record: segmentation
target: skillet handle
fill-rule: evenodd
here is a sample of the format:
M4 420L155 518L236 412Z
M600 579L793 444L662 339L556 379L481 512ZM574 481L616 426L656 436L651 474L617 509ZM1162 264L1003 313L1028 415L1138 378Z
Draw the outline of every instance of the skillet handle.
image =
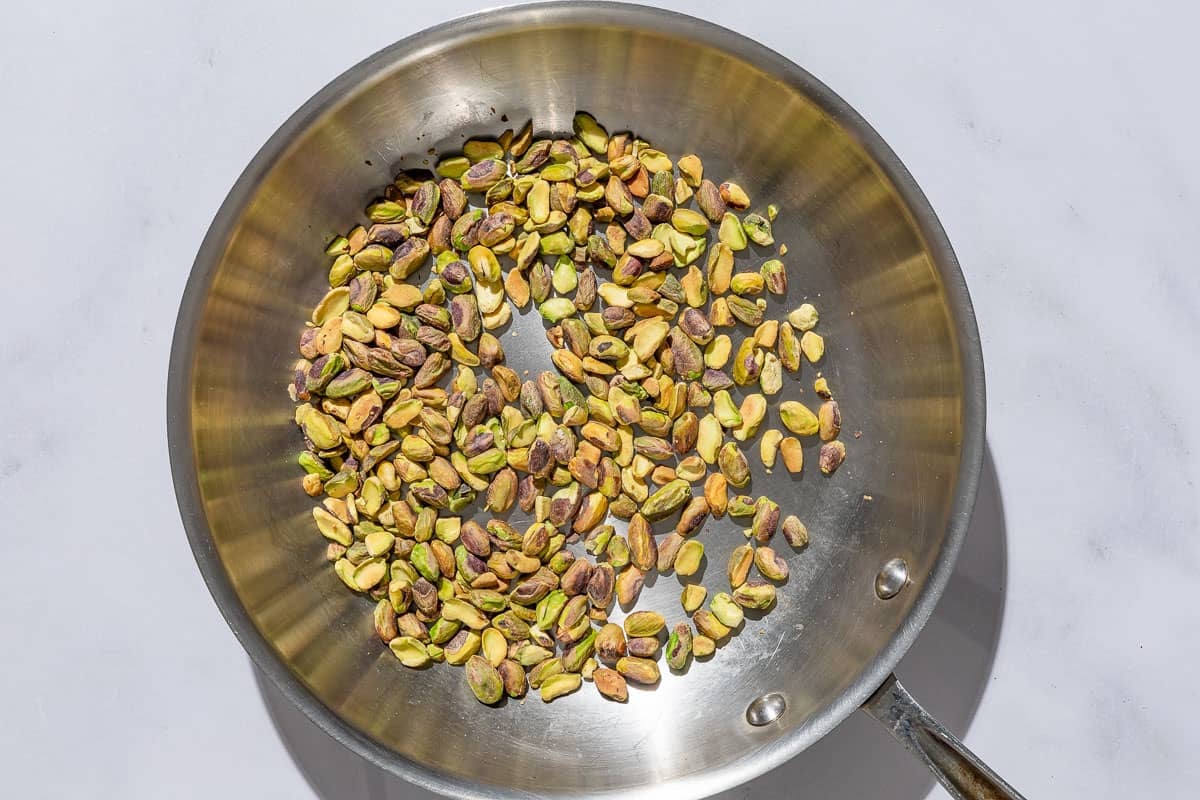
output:
M1023 796L1002 779L963 745L961 741L924 710L892 674L863 706L863 710L878 721L917 758L924 763L951 796L957 800L1024 800Z

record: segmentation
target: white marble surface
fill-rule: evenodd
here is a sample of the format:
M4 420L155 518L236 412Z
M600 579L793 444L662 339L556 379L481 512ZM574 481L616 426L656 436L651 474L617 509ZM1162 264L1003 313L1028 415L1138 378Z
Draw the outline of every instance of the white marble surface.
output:
M1200 574L1200 427L1194 407L1200 384L1200 177L1195 4L1080 2L802 4L743 1L670 4L756 37L814 72L862 112L898 152L930 197L956 246L975 300L988 363L990 463L971 539L949 594L899 672L911 689L1030 798L1185 797L1199 781L1195 667L1200 658L1195 593ZM330 78L396 38L484 4L446 0L435 3L197 2L41 3L9 0L0 11L6 36L0 52L0 217L5 301L0 353L0 526L7 553L0 620L0 794L11 797L421 798L332 744L260 682L205 591L184 539L171 490L164 435L164 376L175 309L193 256L211 217L242 167L281 121ZM912 800L942 793L871 721L857 716L796 761L725 798L792 796Z

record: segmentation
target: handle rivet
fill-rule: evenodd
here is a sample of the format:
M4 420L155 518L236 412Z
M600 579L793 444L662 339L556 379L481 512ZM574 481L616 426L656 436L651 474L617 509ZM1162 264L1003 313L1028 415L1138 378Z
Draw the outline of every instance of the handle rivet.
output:
M893 598L901 591L908 581L908 564L901 558L894 558L885 563L875 579L875 590L878 597L885 600Z
M748 705L746 712L746 719L752 726L763 726L775 721L786 711L786 701L782 694L776 693L768 693L757 698Z

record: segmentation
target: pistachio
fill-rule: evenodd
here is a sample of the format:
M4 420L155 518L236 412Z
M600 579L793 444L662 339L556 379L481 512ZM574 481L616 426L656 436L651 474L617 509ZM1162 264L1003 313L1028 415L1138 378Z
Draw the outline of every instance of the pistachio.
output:
M527 678L529 687L535 689L540 689L545 683L553 677L563 673L562 664L561 659L548 659L536 665L536 666L528 672ZM573 678L580 679L577 675Z
M682 546L687 540L682 536L676 533L672 532L661 541L658 546L658 555L657 568L659 572L668 572L672 569L678 553Z
M778 526L780 512L778 504L766 497L758 499L753 517L751 529L751 534L759 544L766 544L774 534Z
M710 604L711 613L724 625L732 630L737 628L742 624L744 617L742 607L738 605L730 594L721 592L714 596Z
M733 324L734 318L729 308L728 302L725 297L718 297L710 304L709 315L709 320L714 327L726 327Z
M702 542L693 539L685 542L680 548L675 558L674 567L677 574L685 577L693 575L699 570L704 554L704 546Z
M727 488L727 479L720 472L708 474L704 486L704 496L712 516L719 518L725 514L728 505Z
M504 681L494 665L485 657L478 655L473 655L466 661L465 670L467 683L472 692L480 702L489 705L498 702L504 693Z
M841 441L835 440L822 443L818 457L818 461L821 472L826 475L833 474L846 458L846 447Z
M747 194L738 184L731 182L723 182L719 188L720 194L723 200L730 206L738 210L744 210L748 208L751 203Z
M585 635L581 638L567 647L561 657L564 673L578 673L583 669L584 665L592 656L595 652L596 630L589 628Z
M715 463L723 437L722 424L719 418L713 414L709 414L698 420L696 450L704 461L709 464ZM733 405L730 398L725 409L726 413ZM717 396L722 392L717 392L713 397L715 411ZM731 409L736 412L736 407ZM728 393L725 394L728 399Z
M596 668L591 677L601 695L611 700L624 703L628 698L627 686L624 677L613 669L605 668Z
M626 656L616 661L616 671L627 680L644 685L651 685L657 683L660 678L658 665L654 661L644 658Z
M685 537L695 533L704 523L710 512L709 504L706 498L702 496L698 496L691 499L681 513L680 519L675 528L677 534Z
M797 474L801 472L803 465L803 452L799 441L793 437L784 437L780 443L779 450L784 462L785 466L790 473Z
M582 680L581 675L570 673L564 673L548 677L541 683L540 690L541 699L545 702L550 702L557 698L574 692L581 686Z
M805 331L800 339L799 348L810 363L817 363L823 357L824 351L824 341L822 337L813 331Z
M611 564L601 563L594 568L589 579L587 589L588 600L593 607L600 609L606 609L612 602L615 580L615 570Z
M755 564L761 574L766 578L776 581L783 581L788 578L789 570L786 561L772 549L768 547L758 547L755 552Z
M738 413L743 422L733 433L735 439L739 441L747 441L755 436L766 414L767 406L765 397L760 394L749 394L744 398Z
M737 216L730 212L726 212L722 217L719 226L718 241L732 251L743 251L748 245L746 232Z
M661 641L655 636L653 637L638 637L630 638L627 643L627 651L629 656L651 659L656 658L661 647Z
M775 603L776 591L773 585L757 580L751 580L735 588L733 592L733 599L740 607L761 610L767 610Z
M702 605L707 594L705 587L699 584L686 584L683 589L681 595L681 604L687 613L692 613Z
M716 642L728 636L730 632L730 628L722 623L710 610L700 609L693 614L693 623L700 634ZM692 645L695 649L695 640Z
M723 445L718 453L717 462L722 473L730 485L741 488L749 484L750 480L749 466L744 455L735 442L728 442Z
M837 400L826 400L818 410L818 431L820 438L823 442L829 442L837 438L841 430L841 415Z
M744 324L751 326L758 326L763 320L763 307L743 297L735 295L724 298L732 316Z
M695 196L697 205L710 222L719 223L727 210L727 205L718 188L711 180L703 179L698 184L695 191Z
M727 574L731 588L736 588L745 582L753 562L753 548L748 545L740 545L732 551L727 564Z
M654 636L665 627L665 620L662 615L652 611L639 611L631 614L624 620L624 631L628 637L650 637Z
M505 694L510 697L516 699L523 697L526 693L527 681L524 669L516 662L507 658L496 665L496 669L502 680Z
M684 480L674 480L665 485L648 497L641 507L641 513L649 520L657 520L668 516L683 505L691 495L691 486Z
M790 324L797 330L804 332L808 332L814 328L819 320L819 315L817 309L812 304L804 303L788 314L787 319Z
M644 585L645 579L645 571L635 566L630 566L620 572L615 581L615 586L617 601L623 607L631 606L636 600Z
M764 432L760 440L760 457L764 466L769 469L775 466L777 454L783 437L781 432L776 429L770 429Z
M707 636L702 634L698 634L693 637L693 655L697 658L706 658L712 655L716 646L714 640Z
M809 540L807 528L795 515L790 515L784 519L782 526L782 534L787 543L794 548L802 548L806 546Z
M410 636L399 636L389 641L389 648L405 667L420 668L430 664L430 658L425 646L421 641Z
M779 405L779 412L781 420L790 431L802 436L808 436L819 432L820 426L818 416L801 403L797 401L785 401Z
M691 341L700 346L706 345L714 340L714 328L704 313L695 308L686 308L680 316L679 328ZM703 361L703 366L714 366L708 363L710 360L706 351ZM724 337L727 343L729 337Z
M654 568L657 558L657 546L648 522L645 517L640 514L636 514L629 520L627 533L631 562L638 568L645 571ZM346 545L350 542L342 542Z

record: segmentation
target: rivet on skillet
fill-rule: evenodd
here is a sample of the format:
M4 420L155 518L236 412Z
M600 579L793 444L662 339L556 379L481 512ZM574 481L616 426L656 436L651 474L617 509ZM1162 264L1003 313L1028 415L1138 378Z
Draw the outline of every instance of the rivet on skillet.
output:
M894 558L885 563L875 579L875 590L878 597L885 600L893 598L901 591L908 581L908 565L902 558Z
M757 698L748 705L746 712L746 719L752 726L763 726L775 721L786 711L786 701L782 694L776 693L768 693Z

